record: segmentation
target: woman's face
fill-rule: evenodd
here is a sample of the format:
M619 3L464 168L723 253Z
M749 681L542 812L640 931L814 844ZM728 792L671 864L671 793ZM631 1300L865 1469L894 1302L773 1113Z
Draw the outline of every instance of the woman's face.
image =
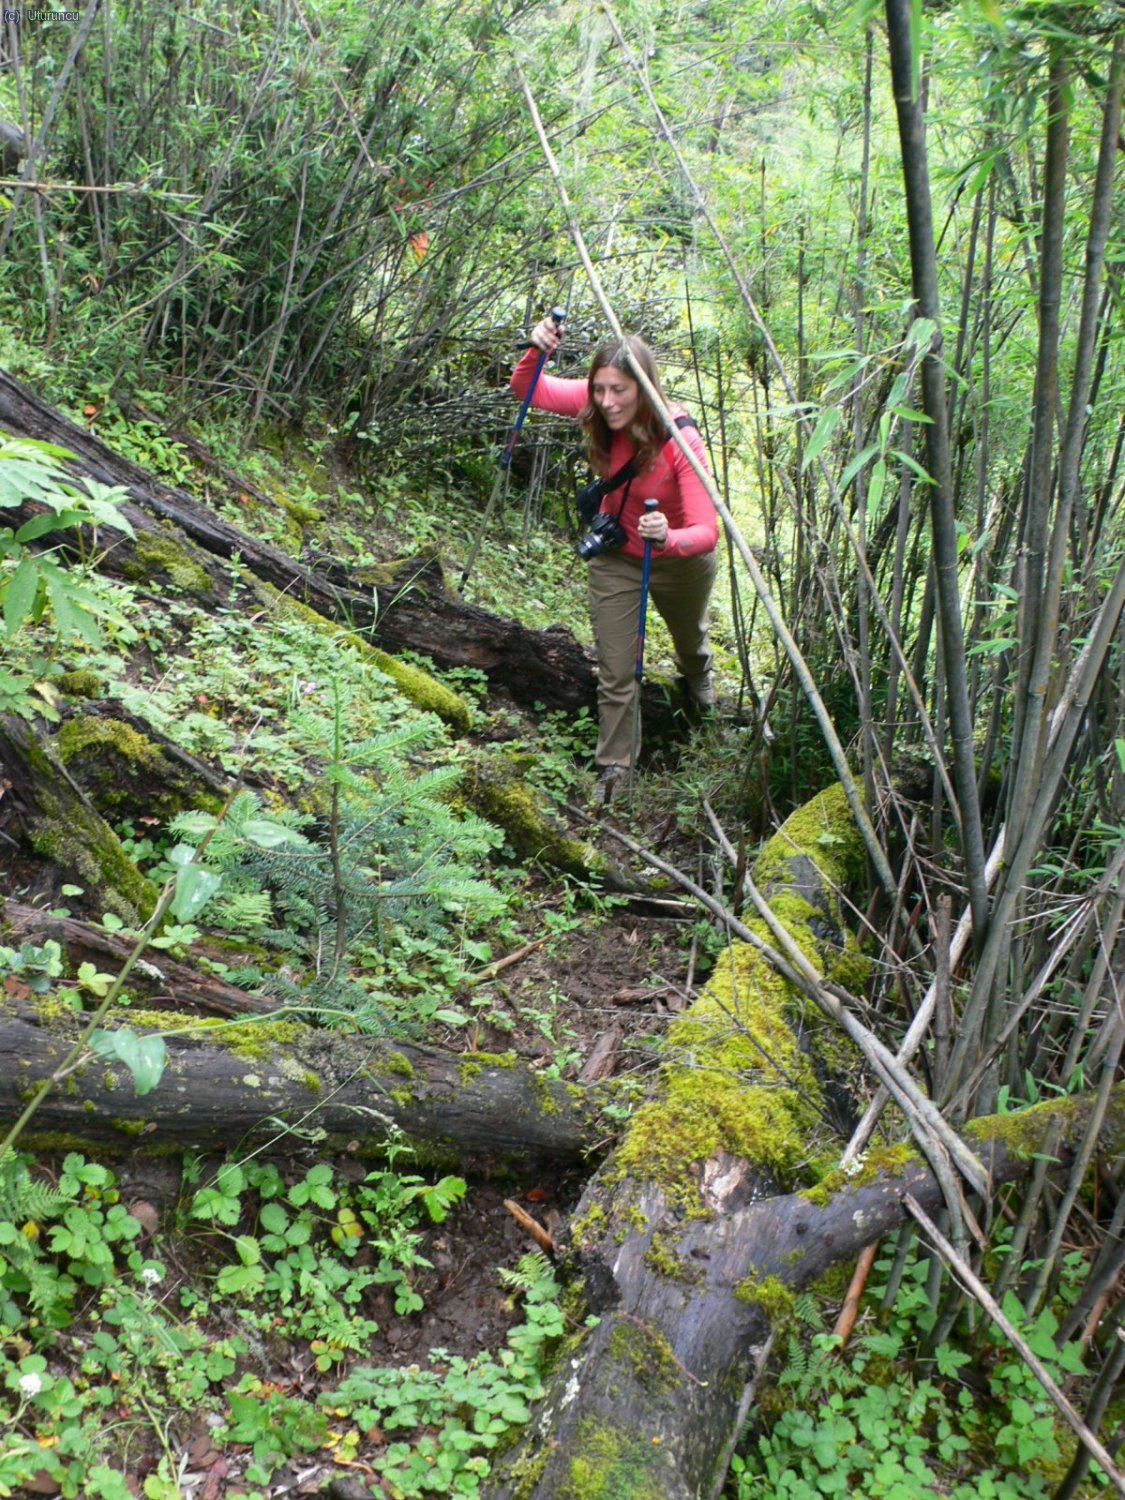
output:
M592 400L611 430L615 431L627 428L636 415L639 402L639 383L613 366L604 366L595 372L591 382Z

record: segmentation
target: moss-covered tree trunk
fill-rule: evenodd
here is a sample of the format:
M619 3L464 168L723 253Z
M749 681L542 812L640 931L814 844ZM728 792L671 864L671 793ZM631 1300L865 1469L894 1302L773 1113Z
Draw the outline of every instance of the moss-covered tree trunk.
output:
M592 1178L570 1224L569 1262L596 1323L561 1362L541 1410L486 1492L491 1500L707 1500L720 1485L765 1338L791 1306L794 1292L872 1242L904 1217L902 1198L909 1191L924 1205L939 1205L940 1189L924 1164L903 1146L870 1154L857 1177L807 1172L812 1162L835 1162L849 1133L848 1103L834 1079L855 1063L849 1048L747 945L731 947L706 991L671 1027L661 1090L633 1119L618 1149ZM861 990L863 961L842 929L837 895L861 870L862 850L838 788L821 795L790 819L761 853L754 873L774 912L815 965L853 991ZM980 1152L996 1182L1028 1170L1017 1145L1034 1148L1047 1122L1033 1114L1013 1128L1011 1116L995 1123L993 1149ZM1083 1105L1066 1103L1071 1139L1081 1138ZM1125 1132L1125 1098L1107 1129L1113 1146ZM779 1191L820 1175L822 1180L803 1191Z
M530 1163L572 1166L605 1135L605 1121L599 1119L595 1091L546 1080L512 1054L453 1054L323 1031L283 1018L250 1015L233 1022L195 1019L132 1007L121 1018L139 1032L160 1031L166 1038L167 1066L155 1090L138 1098L129 1071L117 1063L94 1058L52 1089L23 1136L25 1143L39 1148L108 1146L130 1151L192 1146L216 1151L268 1140L277 1154L307 1149L311 1131L320 1149L377 1154L392 1128L401 1130L421 1161L457 1162L467 1169ZM57 1071L82 1020L65 1002L7 998L0 1014L0 1132L18 1116L33 1088Z
M906 1194L930 1212L942 1205L941 1188L928 1168L913 1156L889 1157L864 1171L862 1180L812 1192L754 1199L760 1180L739 1160L715 1155L700 1175L700 1217L671 1208L663 1188L626 1179L599 1224L599 1239L591 1245L589 1228L580 1232L586 1246L587 1293L601 1320L561 1365L528 1433L484 1492L488 1500L705 1500L718 1493L739 1427L748 1417L742 1394L756 1377L769 1333L787 1318L795 1293L904 1222ZM1047 1102L1021 1113L977 1119L967 1128L971 1145L986 1165L994 1187L1028 1174L1036 1154L1047 1149L1064 1168L1084 1141L1094 1101L1088 1097ZM1101 1128L1099 1146L1107 1157L1125 1150L1125 1084L1119 1084Z

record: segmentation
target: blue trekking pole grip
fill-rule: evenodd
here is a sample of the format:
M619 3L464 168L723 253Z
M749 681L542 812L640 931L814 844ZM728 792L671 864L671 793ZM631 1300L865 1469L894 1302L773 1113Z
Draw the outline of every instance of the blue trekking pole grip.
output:
M549 356L546 351L541 351L533 373L529 388L520 408L512 431L500 459L501 468L505 470L510 468L512 458L520 436L521 430L532 401L540 376ZM560 329L567 318L566 308L554 307L549 315Z

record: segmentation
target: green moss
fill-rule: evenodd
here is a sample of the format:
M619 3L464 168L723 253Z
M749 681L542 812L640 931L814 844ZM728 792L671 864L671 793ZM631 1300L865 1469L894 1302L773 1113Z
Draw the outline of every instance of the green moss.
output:
M389 1051L383 1056L381 1065L384 1071L393 1075L406 1078L413 1078L415 1071L410 1061L401 1052Z
M724 954L706 991L668 1032L668 1047L675 1060L665 1071L660 1098L640 1108L629 1125L619 1158L623 1167L655 1178L685 1204L698 1197L690 1167L722 1150L753 1160L784 1177L793 1173L808 1155L808 1137L817 1122L820 1091L813 1071L784 1015L790 1002L788 987L753 949L741 944ZM815 959L815 943L809 930L793 924L794 936Z
M218 800L212 793L200 791L184 769L166 756L156 743L123 720L90 716L69 719L58 732L57 745L60 760L70 768L100 812L106 817L117 817L123 807L139 807L147 814L166 821L187 807L218 806Z
M760 1279L750 1276L736 1285L734 1294L737 1300L760 1306L772 1323L779 1323L791 1316L795 1303L795 1296L792 1290L776 1276L770 1276Z
M80 717L69 721L60 728L57 741L60 758L65 765L79 756L99 755L111 753L128 762L154 771L159 765L162 757L160 751L148 738L126 723L112 718Z
M667 1488L663 1478L664 1460L657 1442L645 1442L590 1414L580 1420L576 1428L574 1442L575 1452L570 1460L568 1473L558 1494L558 1500L665 1500Z
M183 543L176 541L170 529L166 532L142 532L136 539L133 559L125 564L123 571L126 577L135 581L151 581L154 575L162 574L173 584L187 593L209 600L214 598L214 585L205 568L195 561Z
M540 1112L545 1116L559 1115L562 1111L562 1105L553 1088L551 1081L539 1073L532 1071L529 1080L530 1085L535 1095Z
M577 1245L589 1243L605 1231L608 1221L606 1211L602 1205L593 1203L587 1211L572 1223L570 1233L571 1240Z
M965 1134L983 1141L998 1142L1019 1159L1027 1159L1047 1149L1054 1129L1077 1111L1078 1100L1073 1099L1058 1099L1045 1101L1014 1113L979 1117L965 1125ZM1119 1099L1113 1098L1110 1105L1110 1113L1122 1107Z
M122 1118L113 1118L109 1122L113 1129L123 1134L131 1136L138 1136L144 1133L147 1127L143 1120L134 1120ZM86 1102L92 1104L93 1100Z
M854 823L843 788L836 783L795 811L767 843L755 862L754 877L757 884L763 886L774 880L784 881L790 878L789 860L803 855L812 860L833 885L842 889L862 878L864 854L862 838Z
M607 870L606 860L591 846L571 838L553 823L546 809L533 790L519 779L516 767L509 762L479 762L466 787L466 794L473 807L484 817L503 829L512 848L521 859L538 862L585 880Z
M815 1139L822 1117L816 1062L828 1063L836 1072L855 1055L809 1017L807 1005L748 943L732 945L720 959L705 992L668 1030L667 1045L671 1060L664 1071L660 1096L637 1111L628 1127L618 1158L621 1171L655 1179L684 1211L698 1214L702 1204L695 1165L724 1150L773 1171L784 1182L793 1180L815 1154ZM825 791L788 820L763 851L754 869L757 883L793 881L804 889L813 884L808 867L793 864L803 856L832 883L843 885L862 871L863 850L840 787ZM797 890L781 887L770 898L771 911L815 969L822 971L825 960L815 928L825 913ZM814 1057L802 1049L793 1023L799 1018L814 1043ZM766 924L758 918L747 924L772 947L777 943ZM854 951L843 962L850 978L858 977Z
M681 1383L682 1375L671 1345L664 1334L635 1322L622 1320L614 1330L609 1343L609 1356L618 1364L631 1370L633 1378L646 1390L653 1394L666 1393L676 1390Z
M526 1452L510 1466L505 1475L513 1500L528 1500L538 1485L551 1455L551 1449L544 1444L537 1453Z
M836 1194L846 1189L863 1186L883 1176L899 1176L911 1164L918 1161L917 1153L905 1142L871 1150L849 1172L835 1167L824 1174L817 1184L803 1191L801 1196L819 1206L826 1206Z
M691 1264L676 1253L677 1235L661 1230L655 1234L651 1243L645 1253L645 1263L653 1272L666 1280L690 1284L699 1281L702 1276L702 1268Z
M95 699L101 697L103 690L103 681L97 673L89 669L80 669L63 673L55 681L55 685L67 696L72 698Z
M132 926L149 916L155 908L158 893L129 860L114 832L101 817L72 800L63 805L50 790L49 770L39 789L40 815L31 821L28 831L29 840L36 853L73 876L75 881L100 900L104 908Z
M375 666L394 681L402 694L420 709L434 713L457 734L467 734L472 726L471 709L465 700L421 668L400 661L377 648L366 646L366 650Z
M853 935L849 934L844 947L833 955L827 969L826 977L852 994L858 996L864 994L871 979L873 967L871 959L862 953Z
M809 1291L819 1299L831 1303L842 1303L849 1289L855 1264L844 1261L828 1269L809 1285Z
M132 1007L125 1020L131 1026L167 1032L172 1031L180 1040L202 1042L216 1046L242 1060L254 1063L269 1060L281 1049L290 1049L313 1034L309 1028L297 1022L265 1016L260 1019L231 1021L215 1018L194 1018L185 1025L176 1013ZM294 1059L285 1059L291 1063L291 1069L283 1066L282 1071L317 1094L323 1086L320 1079Z

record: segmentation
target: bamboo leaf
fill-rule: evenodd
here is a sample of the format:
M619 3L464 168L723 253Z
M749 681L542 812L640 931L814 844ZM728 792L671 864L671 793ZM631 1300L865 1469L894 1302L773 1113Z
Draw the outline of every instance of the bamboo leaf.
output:
M830 407L823 412L810 439L803 458L801 469L803 473L825 448L839 423L840 411L838 407Z
M909 454L901 450L891 448L890 455L898 460L907 467L920 479L925 483L930 484L934 482L928 471Z
M849 462L840 476L839 485L841 489L847 486L859 471L867 463L881 451L878 444L872 444L865 448Z
M881 500L886 481L886 464L884 458L879 458L873 467L868 490L868 505L873 511L877 508Z

